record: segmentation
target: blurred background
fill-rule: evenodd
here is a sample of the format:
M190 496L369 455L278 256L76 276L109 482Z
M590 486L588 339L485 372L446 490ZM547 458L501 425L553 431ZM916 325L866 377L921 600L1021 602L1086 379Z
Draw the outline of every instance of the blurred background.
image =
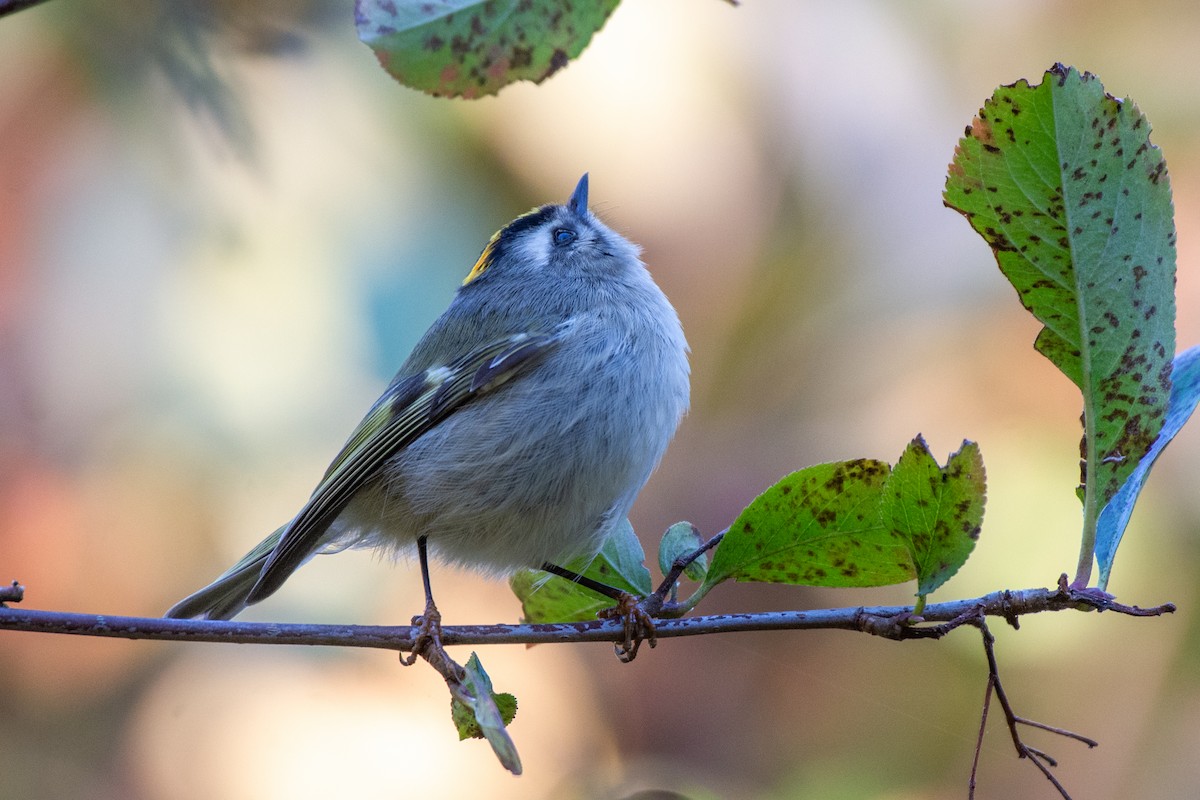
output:
M1169 162L1179 231L1179 347L1200 342L1200 92L1197 6L1178 2L907 3L662 0L624 3L579 60L539 87L522 83L476 103L430 98L392 82L356 37L351 2L51 2L0 21L0 580L21 579L29 608L154 616L213 577L301 506L333 454L452 293L493 231L534 204L564 200L583 171L590 171L593 207L635 242L681 315L693 349L693 409L632 515L649 552L667 524L689 518L710 536L782 473L817 462L866 456L893 461L918 431L942 460L966 438L980 442L989 473L989 507L975 556L933 600L1050 584L1077 559L1079 395L1031 346L1039 326L1023 312L984 244L939 196L957 138L996 85L1040 76L1056 60L1095 72L1114 95L1136 98ZM843 633L743 634L668 641L621 666L607 645L486 648L481 655L497 687L520 698L513 734L527 774L511 778L481 742L456 742L443 682L429 669L401 670L392 654L371 651L136 642L0 633L0 798L610 798L663 789L698 798L964 798L986 674L977 634L965 630L940 643L896 643ZM1110 587L1126 603L1178 602L1180 614L1155 620L1063 613L1023 619L1020 632L996 625L1002 674L1019 713L1100 739L1099 750L1031 732L1028 739L1061 759L1060 776L1076 798L1194 798L1200 781L1200 631L1197 614L1200 435L1192 425L1162 458L1119 555ZM415 568L349 553L313 562L246 619L401 624L422 607ZM700 609L721 612L911 602L913 585L858 592L725 584ZM441 568L433 576L447 624L516 621L520 608L504 584ZM1057 796L993 721L982 758L978 798Z

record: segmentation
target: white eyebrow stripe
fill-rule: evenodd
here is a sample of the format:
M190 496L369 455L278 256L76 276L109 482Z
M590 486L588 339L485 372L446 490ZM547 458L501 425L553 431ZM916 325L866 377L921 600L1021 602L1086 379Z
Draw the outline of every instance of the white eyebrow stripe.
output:
M524 232L512 243L512 255L525 262L540 265L547 263L550 259L550 253L552 237L551 232L562 225L558 219L551 219L542 225Z

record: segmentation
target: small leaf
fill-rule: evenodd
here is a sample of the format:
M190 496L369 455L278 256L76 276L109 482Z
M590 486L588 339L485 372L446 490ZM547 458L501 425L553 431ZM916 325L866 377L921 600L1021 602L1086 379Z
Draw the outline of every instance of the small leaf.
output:
M727 579L825 586L875 586L898 583L913 579L917 575L905 542L886 527L881 516L882 491L891 468L877 460L861 459L809 467L788 475L760 495L738 517L715 552L701 592Z
M918 435L907 448L893 469L884 491L883 520L895 535L908 543L917 574L919 596L931 593L956 573L972 552L979 534L984 509L985 475L981 454L976 443L965 442L958 452L951 455L945 468L938 466L922 437Z
M1178 355L1174 360L1172 374L1172 386L1164 425L1157 439L1118 492L1102 510L1098 525L1095 552L1099 569L1098 587L1103 590L1107 588L1116 550L1120 543L1138 497L1158 456L1178 433L1190 417L1200 399L1200 347L1193 347Z
M664 576L670 572L676 559L690 554L698 549L703 544L697 528L688 521L672 524L663 535L659 549L659 567ZM707 554L702 554L684 569L684 575L695 581L703 581L707 570Z
M461 686L452 686L451 714L461 740L468 738L486 738L502 764L514 774L522 774L521 761L514 744L505 727L515 718L517 705L515 696L508 694L493 693L491 681L474 651L465 667L465 675Z
M473 704L452 697L452 718L457 728L460 740L471 738L481 739L486 737L483 729L473 710ZM491 698L505 726L511 723L515 716L517 708L517 699L510 693L492 693Z
M401 83L437 96L473 98L494 94L507 84L523 79L540 83L580 54L620 0L590 0L586 3L563 0L355 0L356 21L360 39L372 48L384 69Z
M576 583L540 570L525 570L514 574L510 580L510 587L522 602L523 618L528 622L564 622L594 620L598 612L613 606L613 601ZM644 551L630 523L625 519L607 540L595 558L582 557L560 566L611 587L641 597L651 594L651 574L644 564Z
M1017 290L1022 303L1044 325L1034 345L1082 390L1084 405L1085 552L1090 566L1095 521L1099 510L1127 480L1158 435L1166 412L1175 342L1174 317L1175 234L1170 187L1161 151L1149 142L1150 126L1135 104L1107 95L1096 76L1057 64L1037 87L1023 80L996 90L959 142L945 187L945 204L961 212L991 246L1001 270Z

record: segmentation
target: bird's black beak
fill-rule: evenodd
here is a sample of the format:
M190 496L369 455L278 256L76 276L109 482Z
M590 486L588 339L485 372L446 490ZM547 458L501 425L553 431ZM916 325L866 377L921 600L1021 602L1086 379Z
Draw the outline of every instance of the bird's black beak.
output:
M580 179L568 203L568 207L574 212L580 214L586 214L588 206L588 173L584 173Z

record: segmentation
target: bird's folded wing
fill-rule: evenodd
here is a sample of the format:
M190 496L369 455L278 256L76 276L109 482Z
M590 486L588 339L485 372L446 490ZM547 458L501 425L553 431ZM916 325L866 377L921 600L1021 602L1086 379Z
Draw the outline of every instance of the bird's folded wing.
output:
M561 340L568 329L562 325L550 332L539 334L517 334L493 342L443 366L437 366L394 382L363 419L327 471L308 502L282 532L277 544L266 560L257 581L245 601L253 604L274 592L299 565L324 544L321 539L330 523L364 484L377 474L386 459L433 427L460 406L499 387L536 362Z

